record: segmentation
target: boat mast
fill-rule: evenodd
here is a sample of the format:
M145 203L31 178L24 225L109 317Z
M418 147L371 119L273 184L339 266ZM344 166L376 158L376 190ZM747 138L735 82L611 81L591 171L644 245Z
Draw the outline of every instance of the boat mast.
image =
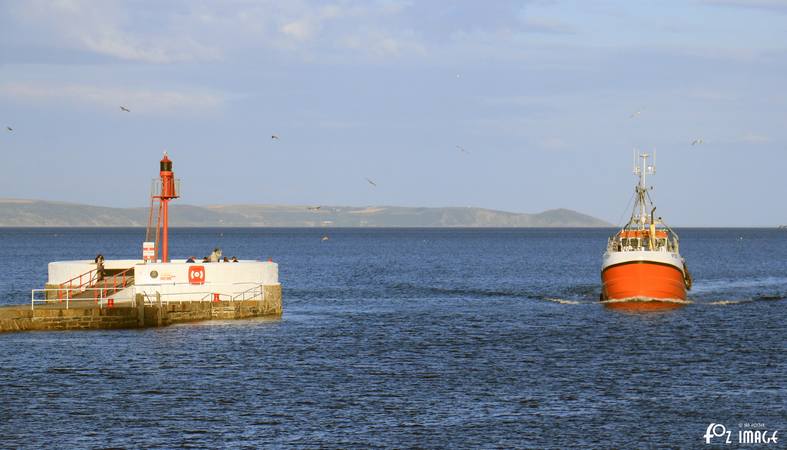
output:
M634 208L631 221L639 222L639 228L644 229L647 222L648 215L646 197L647 190L646 183L646 174L655 174L655 152L653 155L654 164L648 165L647 161L651 155L648 153L640 153L635 150L635 164L633 172L639 177L639 182L636 188L637 201ZM636 160L637 158L641 159L641 168ZM635 217L639 209L639 218Z

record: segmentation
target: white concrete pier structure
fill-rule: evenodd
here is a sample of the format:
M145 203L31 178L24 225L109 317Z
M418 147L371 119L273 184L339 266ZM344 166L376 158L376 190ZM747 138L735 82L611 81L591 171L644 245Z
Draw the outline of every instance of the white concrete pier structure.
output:
M161 301L223 301L259 299L264 295L265 287L275 287L280 292L277 263L269 261L243 260L236 262L201 262L189 263L184 260L173 260L167 263L157 262L145 262L141 260L104 260L104 269L107 273L101 286L93 272L97 269L97 264L90 260L50 262L48 266L48 279L46 286L49 290L62 289L71 289L71 297L77 293L111 286L117 273L124 273L127 284L112 294L119 300L132 300L136 294L141 294L151 301L159 297Z
M139 264L134 266L134 274L136 292L153 298L158 292L163 298L180 301L192 301L205 300L206 295L212 295L211 300L217 295L220 300L232 300L253 294L255 288L279 285L277 263L248 260L233 262L186 263L182 260L174 260L167 263L157 263Z

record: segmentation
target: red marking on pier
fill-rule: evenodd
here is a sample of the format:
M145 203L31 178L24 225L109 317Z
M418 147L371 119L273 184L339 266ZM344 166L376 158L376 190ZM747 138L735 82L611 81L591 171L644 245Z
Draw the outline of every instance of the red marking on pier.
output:
M205 283L205 271L204 266L190 266L188 271L188 275L189 283L192 284L200 285Z

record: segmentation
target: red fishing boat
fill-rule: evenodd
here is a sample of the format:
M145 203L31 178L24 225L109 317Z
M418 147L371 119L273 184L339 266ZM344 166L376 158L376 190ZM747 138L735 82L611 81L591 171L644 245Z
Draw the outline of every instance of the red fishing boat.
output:
M601 273L602 285L601 300L610 308L630 310L659 310L677 308L687 303L687 291L691 288L692 280L684 260L679 253L679 239L676 233L665 224L661 217L655 217L656 208L653 204L645 184L646 174L655 174L655 156L652 164L647 163L651 155L647 153L636 154L641 163L635 160L634 172L639 181L635 189L635 203L630 220L621 230L609 239L607 249L603 256Z

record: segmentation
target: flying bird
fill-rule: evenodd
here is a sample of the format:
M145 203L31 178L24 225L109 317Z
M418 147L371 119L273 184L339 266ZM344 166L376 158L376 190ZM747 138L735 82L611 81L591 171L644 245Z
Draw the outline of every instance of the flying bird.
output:
M375 187L377 187L377 184L372 180L368 178L366 178L366 181L370 184Z
M699 138L701 139L696 139L692 141L691 145L693 146L695 145L702 144L704 143L703 139Z
M639 111L636 111L629 116L629 118L633 118L638 117L641 115L642 111L641 110L637 110Z
M328 241L329 239L330 238L326 235L322 237L321 240L322 241Z
M120 110L124 112L130 112L130 109L126 107L121 105L120 107L119 105Z
M322 207L320 206L314 206L312 207L307 207L308 210L315 211L320 209Z
M13 132L13 128L9 126L6 126L7 131L9 132Z
M275 134L271 136L271 139L274 140L279 140L280 138L276 135Z
M461 152L465 153L469 153L466 149L461 146L457 145L456 144L456 148L460 150Z

